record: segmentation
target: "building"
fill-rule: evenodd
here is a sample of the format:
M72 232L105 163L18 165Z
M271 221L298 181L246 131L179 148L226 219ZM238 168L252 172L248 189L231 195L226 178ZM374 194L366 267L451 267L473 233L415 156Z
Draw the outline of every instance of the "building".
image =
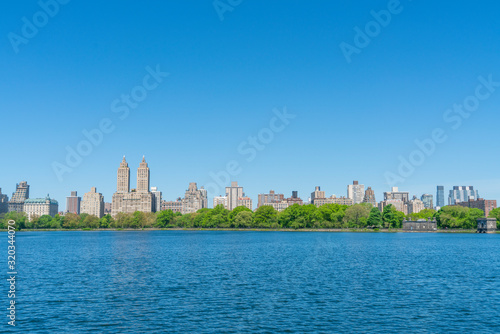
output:
M257 208L261 207L259 206L275 203L281 203L284 199L284 194L276 194L274 190L269 190L271 191L267 194L259 194L258 197L258 203Z
M152 212L153 208L153 194L149 191L150 187L150 171L144 157L143 158L137 171L137 189L130 189L130 170L124 156L117 173L117 191L113 194L112 201L112 216L115 217L119 213L132 213L136 211L146 212Z
M197 183L191 182L188 187L185 193L185 197L182 200L182 214L192 213L196 212L201 209L207 207L207 194L206 190L202 188L198 191Z
M24 212L24 206L25 200L29 198L29 186L26 181L23 181L18 184L16 184L16 190L13 194L9 202L8 203L8 211L11 212Z
M407 214L415 213L419 213L420 211L424 210L425 207L424 202L419 199L415 197L407 203Z
M33 219L35 217L40 217L44 215L48 215L54 217L58 212L58 203L55 199L51 199L48 194L46 198L26 199L24 203L24 210L29 220Z
M238 186L238 182L231 182L231 186L226 188L227 206L225 207L229 210L232 210L237 207L239 203L238 204L239 199L245 197L245 195L243 191L243 187Z
M8 200L9 200L7 195L6 194L2 194L1 189L0 187L0 214L9 212L8 211Z
M310 199L311 204L315 204L315 200L318 199L325 199L325 192L323 191L321 191L320 186L316 186L315 189L315 191L311 193L311 201Z
M494 209L497 208L497 201L495 200L487 200L480 198L476 199L478 200L473 200L469 199L468 201L462 202L457 202L456 206L457 205L470 208L474 208L482 210L484 213L485 217L488 217L490 212Z
M495 218L479 218L477 221L478 225L477 226L477 233L493 233L496 231L497 227L497 222Z
M375 194L371 187L368 187L364 194L363 203L369 203L373 205L374 207L378 205L377 204L375 197Z
M298 191L292 191L292 195L291 197L286 199L286 200L289 205L290 206L294 204L304 205L303 204L303 200L299 197L298 196Z
M400 199L387 199L389 200L381 201L378 205L378 207L381 212L383 212L384 208L389 205L393 205L396 210L402 212L406 215L408 214L408 204L402 200Z
M315 198L314 203L313 203L316 207L320 207L321 205L328 204L335 204L352 206L353 204L353 199L352 199L345 197L337 197L333 195L334 196L332 196L328 198Z
M427 209L432 209L434 208L433 203L433 195L429 194L424 194L421 196L421 200L424 204L424 208Z
M347 186L347 198L348 198L352 199L354 204L359 204L363 202L365 191L364 186L363 184L359 184L358 181L353 181L353 184Z
M79 215L80 213L81 199L82 198L77 196L77 191L72 191L70 196L66 197L66 213L71 213Z
M97 192L96 187L91 187L90 192L85 193L81 202L81 213L85 213L91 215L101 218L104 216L105 210L104 198L102 194Z
M227 208L228 203L227 198L227 196L215 196L213 200L213 206L214 208L218 206L219 205L223 205L225 209L226 208Z
M436 203L436 209L440 209L441 207L445 206L444 193L444 186L437 186Z
M236 206L242 206L246 207L251 210L253 210L252 199L248 197L240 197L238 200L238 205Z
M476 189L475 191L473 186L454 186L452 190L450 190L448 200L448 205L454 205L461 202L466 202L470 200L475 200L479 198L478 192Z
M112 203L106 202L104 204L104 214L107 215L112 213Z
M437 231L437 223L434 217L431 221L430 217L428 220L422 219L420 219L416 221L406 221L406 219L404 219L403 224L403 231L410 232L432 232Z
M175 201L162 201L161 208L162 211L166 210L170 210L174 212L175 213L182 213L182 200L180 197Z
M392 187L390 192L384 192L384 201L391 200L400 200L406 203L409 201L409 192L400 192L398 188L399 187Z
M152 212L156 212L161 211L162 196L162 192L157 189L159 188L155 187L151 187L151 192L153 195L153 205Z

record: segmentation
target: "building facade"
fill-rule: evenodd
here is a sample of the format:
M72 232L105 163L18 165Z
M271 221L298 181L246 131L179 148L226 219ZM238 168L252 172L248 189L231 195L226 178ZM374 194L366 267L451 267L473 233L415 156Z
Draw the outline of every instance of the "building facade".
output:
M284 199L284 194L276 194L274 190L269 190L271 191L267 194L259 194L258 197L258 203L257 208L261 207L259 206L275 203L279 203L283 201Z
M182 213L182 200L180 197L175 201L162 201L161 208L162 211L166 210L170 210L174 212L175 213Z
M193 213L203 208L206 208L207 198L206 199L207 193L203 188L199 190L197 187L197 183L191 182L188 187L182 200L182 214Z
M215 196L213 200L213 206L214 208L218 206L219 205L223 205L227 210L228 202L227 197L225 196Z
M407 203L407 214L415 213L419 213L420 211L424 210L425 207L424 202L419 199L415 197Z
M444 206L445 206L444 187L445 186L437 186L436 203L436 209L438 209Z
M362 203L364 198L365 192L364 186L363 184L359 184L358 181L353 181L353 184L347 186L347 198L348 198L352 199L354 204L358 204Z
M378 209L382 212L386 206L391 205L398 211L403 212L406 216L408 213L408 205L407 203L400 199L387 199L389 200L381 201L378 205Z
M420 219L416 221L406 221L406 218L403 222L403 230L407 232L433 232L437 231L437 223L435 219L430 219L426 220L424 219Z
M161 211L162 196L162 192L157 189L159 188L155 187L151 187L151 192L153 195L153 205L152 212L156 212Z
M26 181L23 181L18 184L16 184L16 190L13 194L9 202L8 203L8 211L11 212L24 212L24 204L26 199L29 199L29 186Z
M239 199L245 197L245 195L243 191L243 187L238 186L238 182L231 182L231 186L230 187L226 187L227 207L225 207L229 210L232 210L237 207L239 203Z
M470 200L475 200L479 198L478 192L476 189L475 191L473 186L454 186L452 190L450 190L448 198L448 205L453 205L457 204L461 202L466 202Z
M8 200L9 200L7 195L6 194L2 194L1 187L0 189L0 214L9 212L8 211Z
M130 170L124 156L117 173L117 192L114 193L112 199L112 216L115 217L119 213L132 213L136 211L146 212L152 212L153 208L153 194L149 191L150 179L150 171L144 157L137 171L137 189L130 189Z
M310 198L311 204L315 204L316 199L325 199L325 192L323 191L321 191L320 186L316 186L314 192L311 193L311 200Z
M91 187L90 192L85 193L81 202L81 213L85 213L91 215L101 218L104 216L105 212L104 196L101 193L97 193L96 187Z
M353 204L353 199L352 199L345 197L338 197L332 196L328 198L315 198L314 202L311 204L313 204L317 207L319 207L325 204L335 204L352 206Z
M246 207L251 210L253 210L252 199L248 197L240 197L238 200L238 205L236 206L242 206Z
M477 233L493 233L496 231L497 227L497 222L495 218L479 218L477 221L478 225L477 226Z
M290 206L294 204L296 204L303 205L303 201L298 195L298 191L292 191L292 195L291 197L286 199L286 200L289 205Z
M497 201L495 200L487 200L480 198L476 199L478 200L470 200L463 202L458 202L457 205L470 208L474 208L482 210L484 213L485 217L488 217L490 212L494 209L497 208Z
M371 187L368 187L364 194L363 203L369 203L373 205L375 208L377 205L377 203L375 198L375 194Z
M52 200L48 194L46 198L26 199L24 203L24 211L30 221L35 217L40 217L44 215L48 215L54 217L58 212L58 202L53 199Z
M433 203L433 195L429 194L424 194L421 196L421 200L424 204L425 209L432 209L434 208Z
M392 187L390 192L384 192L384 201L391 200L400 200L406 203L409 201L409 192L405 192L399 191L398 187Z
M71 213L79 215L80 213L81 199L82 198L77 196L77 191L72 191L70 196L66 197L66 213Z

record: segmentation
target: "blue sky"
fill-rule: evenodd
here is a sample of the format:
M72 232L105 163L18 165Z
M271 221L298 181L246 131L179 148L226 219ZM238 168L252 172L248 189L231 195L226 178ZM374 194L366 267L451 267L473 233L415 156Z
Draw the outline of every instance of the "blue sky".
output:
M383 27L347 62L340 47L343 42L355 46L355 26L363 31L374 18L370 13L388 9L388 1L272 1L244 1L219 17L212 1L83 2L74 0L60 6L58 13L43 23L36 34L13 48L12 33L23 38L23 16L31 23L41 9L37 1L8 2L0 15L0 74L0 102L3 146L0 161L0 188L10 196L17 182L25 180L31 185L31 197L42 197L48 193L59 201L61 211L65 206L65 197L74 189L82 195L95 185L108 202L116 188L116 172L123 155L127 156L135 188L135 172L144 154L151 169L151 186L158 186L167 200L182 196L189 182L197 182L199 186L213 182L209 172L225 171L228 161L237 161L242 169L231 179L239 182L256 206L257 194L273 189L288 195L294 190L305 200L318 184L329 195L346 195L346 186L354 180L374 188L378 201L389 188L387 172L398 175L399 157L407 159L417 148L415 141L429 139L434 129L442 129L448 138L396 185L414 195L436 192L436 184L445 185L446 192L454 185L474 185L481 197L500 200L498 137L500 90L491 92L457 129L444 120L446 110L474 95L480 76L500 82L500 32L497 21L500 4L438 3L427 1L401 1L389 24ZM53 169L54 163L66 164L66 145L74 149L85 138L81 131L97 128L103 119L109 119L115 127L82 161L59 179ZM170 73L123 120L111 108L112 102L141 85L149 67ZM250 162L238 150L239 145L268 127L274 116L273 110L284 109L295 116Z

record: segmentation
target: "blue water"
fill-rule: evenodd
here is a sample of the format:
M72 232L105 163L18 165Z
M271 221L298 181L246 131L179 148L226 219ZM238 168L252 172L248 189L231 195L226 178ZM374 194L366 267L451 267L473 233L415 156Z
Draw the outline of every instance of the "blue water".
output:
M195 333L275 333L319 333L350 332L389 333L500 332L500 235L468 234L251 232L173 231L124 232L29 232L17 234L18 290L17 331L25 333L135 333L158 332ZM3 321L0 328L6 328L6 316ZM7 235L3 232L0 237L6 241Z

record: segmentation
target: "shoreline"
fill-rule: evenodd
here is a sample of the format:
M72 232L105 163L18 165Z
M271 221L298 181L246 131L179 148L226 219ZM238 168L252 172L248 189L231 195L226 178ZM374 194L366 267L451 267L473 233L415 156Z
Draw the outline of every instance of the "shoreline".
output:
M435 231L408 231L401 229L381 229L377 230L371 229L313 229L309 228L299 229L288 229L280 228L276 229L254 228L244 229L246 228L146 228L142 229L140 228L136 229L130 228L114 228L102 229L96 228L98 229L28 229L16 230L16 232L70 232L74 231L85 232L103 232L107 231L114 232L124 232L139 231L143 232L154 231L231 231L254 232L317 232L340 233L347 233L345 232L354 233L455 233L468 234L477 233L477 230L443 229L439 229ZM7 232L7 229L1 229L0 232ZM489 234L500 233L500 231L497 231Z

